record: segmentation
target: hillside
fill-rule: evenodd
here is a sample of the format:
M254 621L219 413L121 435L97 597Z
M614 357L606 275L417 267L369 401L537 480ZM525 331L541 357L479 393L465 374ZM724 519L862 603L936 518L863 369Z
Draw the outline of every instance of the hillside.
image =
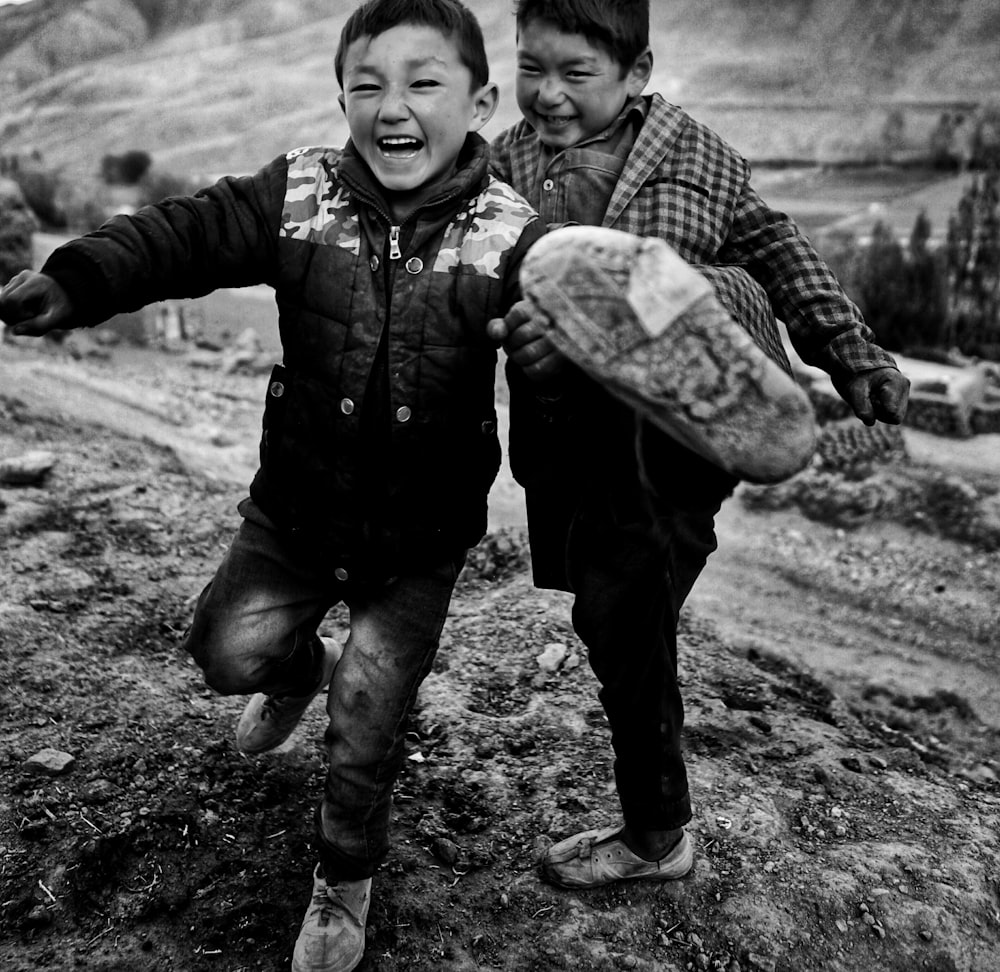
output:
M93 174L102 155L135 148L150 152L163 171L200 175L249 170L291 145L342 140L346 131L337 105L331 58L351 0L32 0L21 5L0 7L0 153L40 151L47 162L81 176ZM910 0L906 2L843 0L824 4L799 0L675 0L653 4L653 43L658 65L652 86L715 126L750 158L822 158L851 153L861 143L877 138L889 106L905 105L905 139L921 144L943 108L972 105L1000 95L1000 9L989 0ZM487 135L518 118L512 92L514 29L509 2L468 0L485 27L493 73L503 92L501 108Z
M686 713L686 750L695 803L696 868L682 881L563 893L540 882L531 861L550 840L616 819L611 750L594 680L570 625L568 595L531 588L521 529L500 527L473 552L452 604L440 650L407 732L405 768L396 793L392 853L376 878L363 972L688 972L995 972L1000 946L997 875L1000 808L995 638L998 581L994 553L888 522L844 530L785 511L753 512L737 496L720 522L720 548L683 615L679 643ZM212 694L180 645L194 599L222 555L255 460L262 377L208 371L180 354L131 354L124 346L84 355L93 335L76 334L78 357L24 338L5 345L0 361L0 457L49 452L55 464L41 483L0 482L0 702L5 744L0 754L0 968L7 972L270 972L285 968L309 892L311 817L322 786L324 707L315 704L285 750L253 760L236 752L231 734L244 700ZM347 614L338 606L324 622L323 634L344 639Z

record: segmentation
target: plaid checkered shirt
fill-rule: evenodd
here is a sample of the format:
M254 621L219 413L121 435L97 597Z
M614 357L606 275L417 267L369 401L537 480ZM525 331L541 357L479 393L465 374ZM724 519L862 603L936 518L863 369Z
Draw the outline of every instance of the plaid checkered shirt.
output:
M622 115L639 110L645 116L607 205L602 225L641 235L661 237L692 264L719 268L741 266L766 292L776 315L786 324L792 344L802 360L841 379L866 370L895 364L894 359L874 342L874 334L821 257L789 217L770 208L750 185L750 165L716 133L655 94L635 100ZM529 200L536 199L543 148L532 127L524 120L494 138L490 158L496 174ZM779 361L785 353L769 346L778 338L772 322L771 333L753 334L760 344ZM739 316L740 293L726 293L724 301L753 333L753 315ZM731 275L712 273L713 286L728 288Z

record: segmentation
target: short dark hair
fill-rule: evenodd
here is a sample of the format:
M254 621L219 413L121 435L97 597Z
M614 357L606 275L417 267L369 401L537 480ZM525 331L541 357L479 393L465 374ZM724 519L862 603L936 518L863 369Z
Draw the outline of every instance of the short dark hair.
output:
M395 27L405 24L433 27L455 41L461 61L471 71L474 89L481 87L489 81L489 68L481 27L475 15L458 0L367 0L349 16L342 30L335 58L335 71L338 83L343 87L343 66L348 47L361 37L376 37Z
M628 69L649 46L649 0L516 0L515 12L518 35L532 20L541 20L549 23L566 33L581 34L592 42L602 44L624 69Z

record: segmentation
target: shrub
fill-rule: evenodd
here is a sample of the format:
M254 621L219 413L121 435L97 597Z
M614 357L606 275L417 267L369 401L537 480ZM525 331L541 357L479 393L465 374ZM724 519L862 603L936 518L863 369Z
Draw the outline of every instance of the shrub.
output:
M32 238L37 224L33 214L27 204L19 187L13 180L0 177L0 286L21 270L30 268L33 264Z
M138 150L130 150L121 155L106 154L101 161L101 176L106 185L136 185L148 171L152 163L152 158L148 153Z
M15 179L20 188L25 200L35 215L43 224L53 228L65 228L66 223L65 215L58 203L58 193L61 184L56 173L43 169L19 167Z

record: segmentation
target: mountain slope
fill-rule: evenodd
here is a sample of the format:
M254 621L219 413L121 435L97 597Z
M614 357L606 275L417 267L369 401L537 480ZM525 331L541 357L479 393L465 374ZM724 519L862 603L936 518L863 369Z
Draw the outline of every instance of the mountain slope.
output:
M83 178L94 172L103 154L138 148L149 152L164 170L208 176L225 171L248 171L294 144L342 141L346 134L331 66L339 32L354 0L32 0L22 5L0 7L0 153L40 151L47 161ZM751 158L774 156L816 157L876 138L890 106L903 104L910 115L907 137L920 143L943 109L969 106L1000 95L1000 8L989 0L843 0L821 3L810 0L675 0L651 5L656 72L651 86L713 125ZM469 0L486 33L493 76L502 86L501 108L487 135L518 118L512 92L514 28L510 4L493 0Z

